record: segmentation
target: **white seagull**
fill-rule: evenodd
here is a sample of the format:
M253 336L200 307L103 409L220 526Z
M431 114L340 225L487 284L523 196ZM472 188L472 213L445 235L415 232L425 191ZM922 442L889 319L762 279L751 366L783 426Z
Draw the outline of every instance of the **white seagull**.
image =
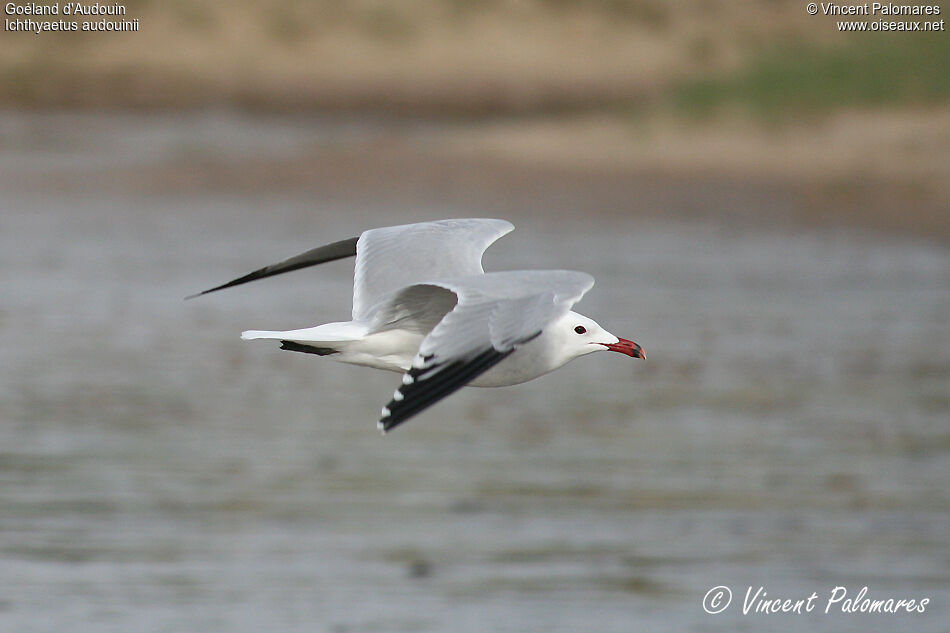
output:
M355 255L352 320L287 331L244 331L241 339L272 339L281 341L281 349L327 356L342 362L403 373L402 382L382 411L378 427L384 433L466 385L485 387L507 386L525 382L557 369L573 359L602 349L619 352L634 358L646 358L640 345L609 333L593 320L570 309L594 285L594 279L586 273L562 270L484 272L480 259L489 245L515 228L510 222L494 219L451 219L366 230L359 236L320 247L197 294L193 297L270 276Z

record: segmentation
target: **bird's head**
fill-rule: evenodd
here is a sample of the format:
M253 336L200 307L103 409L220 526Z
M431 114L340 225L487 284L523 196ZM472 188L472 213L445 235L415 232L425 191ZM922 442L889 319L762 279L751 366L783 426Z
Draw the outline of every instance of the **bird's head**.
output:
M645 354L641 347L635 342L615 336L606 330L593 320L581 314L570 311L555 324L556 335L561 343L561 347L571 359L594 352L607 350L622 353L635 358L646 359Z

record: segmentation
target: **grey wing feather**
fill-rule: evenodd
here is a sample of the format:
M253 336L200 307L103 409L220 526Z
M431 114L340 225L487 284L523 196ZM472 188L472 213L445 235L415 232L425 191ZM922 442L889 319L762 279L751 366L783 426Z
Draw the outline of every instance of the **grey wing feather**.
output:
M388 300L378 305L369 329L373 333L396 329L404 330L425 335L432 331L447 314L456 307L458 300L456 293L444 287L428 284L417 284L399 290Z
M479 351L490 345L505 352L510 343L533 335L547 324L564 314L594 285L594 279L588 274L574 271L552 270L548 271L506 271L432 283L452 290L459 297L458 306L446 315L424 340L419 349L419 356L438 356L444 358L463 358Z
M354 276L353 303L353 320L365 320L371 318L376 307L398 289L411 285L449 278L479 275L483 273L481 261L483 253L495 240L513 230L513 225L507 221L492 219L453 219L366 230L359 238Z
M188 297L188 299L260 279L356 255L353 298L353 320L363 320L371 317L373 309L393 292L403 287L435 279L482 274L481 258L484 252L494 241L515 228L505 220L483 219L453 219L373 229L364 232L359 236L319 247Z
M383 410L378 426L384 431L388 431L457 390L507 357L521 345L540 335L547 325L567 312L593 284L593 278L588 275L571 271L515 271L488 274L476 277L438 282L458 296L458 305L447 313L424 339L411 369L404 375L403 383Z

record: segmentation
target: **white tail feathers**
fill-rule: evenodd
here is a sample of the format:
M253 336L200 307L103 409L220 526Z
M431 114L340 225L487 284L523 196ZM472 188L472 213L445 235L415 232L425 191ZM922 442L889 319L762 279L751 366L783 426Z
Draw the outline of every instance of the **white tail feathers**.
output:
M241 337L243 340L266 339L282 339L286 338L283 332L269 331L250 330L242 332Z
M272 331L250 330L243 332L241 336L243 340L265 339L286 340L308 343L312 342L317 343L322 342L329 343L358 340L364 337L368 328L364 325L347 322L336 322L309 328L285 331Z

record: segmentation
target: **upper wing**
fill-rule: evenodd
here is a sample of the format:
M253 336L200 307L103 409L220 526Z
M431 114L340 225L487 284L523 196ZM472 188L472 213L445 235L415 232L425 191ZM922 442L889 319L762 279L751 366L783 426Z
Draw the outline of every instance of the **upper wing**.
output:
M484 252L495 240L513 230L513 225L507 221L491 219L451 219L367 230L361 235L356 245L357 255L354 277L353 305L352 316L355 321L370 318L374 307L397 290L406 286L443 279L483 274L481 260Z
M424 339L410 369L403 377L402 384L384 409L378 425L384 433L462 387L509 356L521 345L540 335L548 324L564 315L595 282L588 274L569 271L511 271L430 283L451 291L459 298L457 303Z
M187 297L189 299L219 290L302 268L316 265L339 259L353 256L357 254L358 237L353 237L313 249L275 264L261 268L248 274L223 284Z
M353 301L353 320L369 318L372 308L389 294L402 287L434 279L482 274L481 257L489 245L515 227L505 220L481 219L453 219L373 229L363 232L361 236L347 239L313 249L273 265L267 266L221 285L187 297L188 299L248 282L356 255Z

